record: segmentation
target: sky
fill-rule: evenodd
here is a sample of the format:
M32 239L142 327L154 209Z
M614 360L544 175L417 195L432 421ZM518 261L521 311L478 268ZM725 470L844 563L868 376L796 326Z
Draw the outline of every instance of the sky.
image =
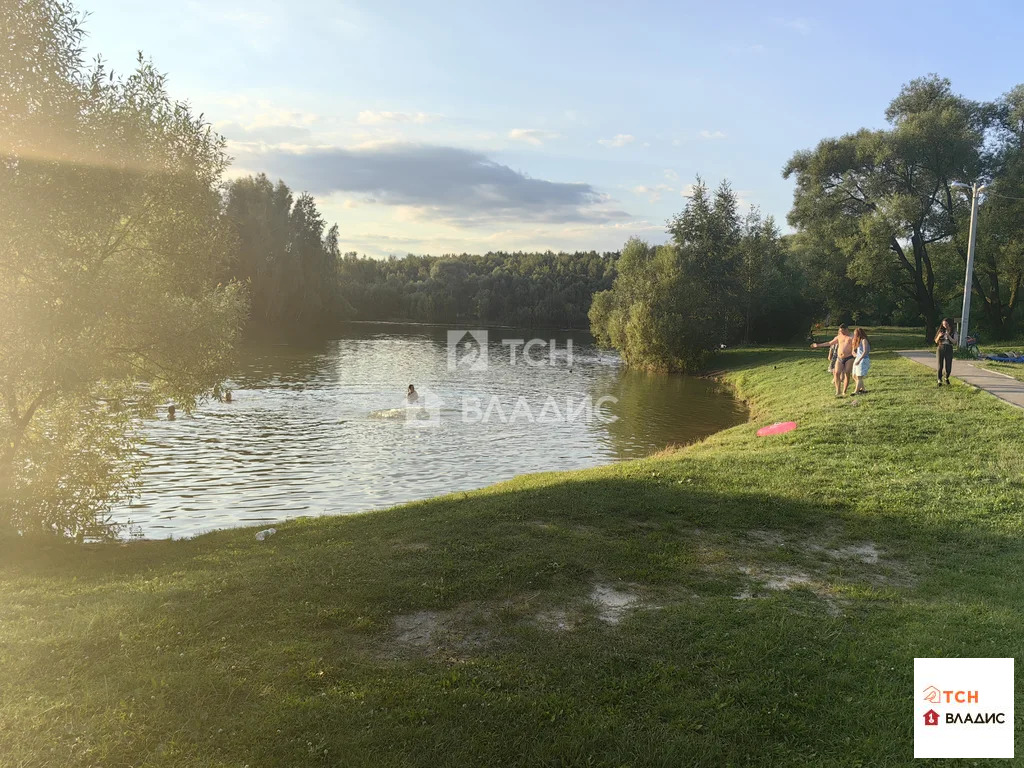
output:
M168 75L171 96L187 101L227 138L233 176L263 172L315 197L327 222L339 224L341 250L374 256L525 250L619 250L631 235L663 243L666 220L682 209L698 174L712 187L727 178L745 206L756 205L784 228L794 186L780 172L794 152L863 127L884 128L884 109L905 82L933 72L949 78L955 91L975 99L994 99L1024 79L1018 43L1024 7L1015 2L944 3L865 0L856 4L809 2L618 2L562 0L507 2L268 0L78 0L87 20L87 55L101 55L118 72L131 69L140 50Z

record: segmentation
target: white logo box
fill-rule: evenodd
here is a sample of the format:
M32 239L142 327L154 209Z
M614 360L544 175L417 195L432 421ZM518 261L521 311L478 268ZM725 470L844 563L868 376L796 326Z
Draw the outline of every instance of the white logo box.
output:
M1014 658L914 658L914 758L1014 758ZM935 725L925 724L938 721Z

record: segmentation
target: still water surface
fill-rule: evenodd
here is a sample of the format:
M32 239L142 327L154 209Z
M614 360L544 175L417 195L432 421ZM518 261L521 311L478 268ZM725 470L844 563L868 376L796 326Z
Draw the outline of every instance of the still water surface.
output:
M146 425L147 464L139 497L114 513L117 522L130 522L130 532L149 538L180 537L229 526L262 524L301 516L351 513L483 486L529 472L577 469L646 455L668 445L692 441L745 420L745 408L711 381L680 376L651 375L624 369L615 355L596 348L587 333L543 333L502 329L489 330L486 368L471 371L468 358L456 355L457 367L450 369L446 329L431 326L350 324L343 337L311 346L261 346L244 348L231 382L233 403L211 402L173 421L156 420ZM531 349L531 364L502 339L529 339L539 334L556 344ZM405 410L405 389L413 382L427 407Z

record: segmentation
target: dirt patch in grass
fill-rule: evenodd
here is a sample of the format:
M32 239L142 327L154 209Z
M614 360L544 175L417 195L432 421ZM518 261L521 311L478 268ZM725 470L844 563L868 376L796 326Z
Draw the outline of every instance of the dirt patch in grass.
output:
M393 620L394 642L401 646L422 650L431 649L440 639L440 635L450 622L450 617L444 613L432 611L421 611L398 616Z
M547 608L533 615L532 620L533 624L549 631L560 632L572 631L586 620L592 609L596 609L597 619L603 623L612 626L618 625L626 616L633 612L656 607L641 598L635 585L617 586L599 582L593 584L585 599L579 599L566 605Z
M565 609L551 609L539 613L534 616L534 620L535 624L546 630L557 632L563 632L572 631L576 627L577 621L570 617Z
M837 548L825 548L823 551L830 557L837 560L848 559L853 559L865 564L875 565L879 563L880 559L880 552L873 542L868 541L863 543L853 544Z
M818 579L811 573L794 568L779 566L766 567L750 565L739 566L739 571L750 578L752 583L745 586L734 598L741 600L755 599L766 596L770 592L780 592L798 589L803 589L819 598L830 615L836 616L841 615L844 602L834 595L828 585Z
M820 561L832 561L838 565L871 566L871 568L860 568L859 573L872 583L900 587L913 586L914 580L907 565L885 555L875 542L866 540L841 543L842 535L840 530L828 530L812 535L796 535L769 529L756 529L747 532L746 537L751 550L766 549L784 550L800 557L808 556Z
M639 595L634 592L616 588L606 584L594 584L589 596L590 601L597 607L599 619L608 625L617 625L630 611L645 607Z
M392 621L390 643L381 648L384 656L448 654L456 656L480 649L493 639L493 634L488 627L491 612L471 606L452 611L419 611L395 616Z

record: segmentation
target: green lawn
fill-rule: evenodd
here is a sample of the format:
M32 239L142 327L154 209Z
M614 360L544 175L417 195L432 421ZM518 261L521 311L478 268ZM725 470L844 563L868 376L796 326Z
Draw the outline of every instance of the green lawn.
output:
M1024 364L1004 363L993 361L978 360L980 361L973 361L975 365L993 370L994 371L1008 375L1019 380L1024 381Z
M910 766L914 656L1024 656L1024 449L1024 413L964 385L935 389L929 370L885 352L879 343L867 396L835 400L821 355L799 350L732 351L717 362L751 407L754 420L680 451L584 472L527 476L483 490L358 516L285 523L265 544L253 540L254 529L221 532L189 541L83 547L10 544L0 551L0 764L7 766L588 766ZM756 438L756 427L786 418L800 422L795 433Z

